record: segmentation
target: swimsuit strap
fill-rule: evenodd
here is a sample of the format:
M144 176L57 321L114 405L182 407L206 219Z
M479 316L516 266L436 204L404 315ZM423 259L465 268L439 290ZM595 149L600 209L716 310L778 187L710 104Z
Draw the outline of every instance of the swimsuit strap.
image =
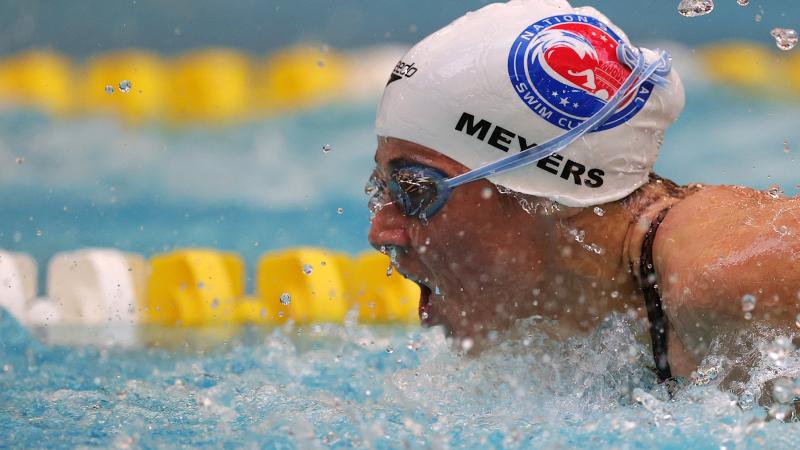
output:
M650 333L652 342L653 354L656 366L656 371L660 383L666 382L672 379L671 371L667 355L667 334L668 322L663 310L661 298L657 286L657 277L654 265L652 248L657 230L670 208L666 208L660 212L656 218L652 221L650 227L645 236L642 246L642 252L640 260L640 285L644 296L650 327Z

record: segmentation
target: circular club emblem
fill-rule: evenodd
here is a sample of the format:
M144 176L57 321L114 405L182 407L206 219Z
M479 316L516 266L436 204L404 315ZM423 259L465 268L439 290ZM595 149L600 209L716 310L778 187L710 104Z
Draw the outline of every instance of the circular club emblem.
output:
M514 42L509 54L508 69L512 85L522 101L535 113L554 125L566 130L574 128L598 111L619 89L632 71L617 58L617 48L622 41L616 33L594 17L573 14L555 16L543 19L531 25L522 32ZM653 88L653 83L648 81L642 84L638 91L626 98L614 114L595 131L612 128L629 120L644 106Z

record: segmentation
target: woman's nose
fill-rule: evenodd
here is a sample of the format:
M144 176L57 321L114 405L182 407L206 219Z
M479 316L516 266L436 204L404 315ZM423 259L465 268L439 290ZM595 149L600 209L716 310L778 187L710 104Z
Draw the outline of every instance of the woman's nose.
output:
M368 237L369 242L374 248L379 249L383 246L391 246L407 247L411 244L409 235L407 230L409 224L407 218L401 214L396 206L390 204L383 207L377 211L372 221Z

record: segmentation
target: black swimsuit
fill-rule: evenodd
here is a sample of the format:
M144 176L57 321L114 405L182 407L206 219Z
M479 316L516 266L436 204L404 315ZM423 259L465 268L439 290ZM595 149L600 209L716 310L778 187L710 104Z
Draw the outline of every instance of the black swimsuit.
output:
M651 224L644 238L640 262L640 285L644 296L650 327L650 332L657 375L660 383L673 381L667 354L667 337L668 321L663 309L660 295L658 291L657 278L653 261L652 248L656 233L659 226L670 209L668 208L661 211Z

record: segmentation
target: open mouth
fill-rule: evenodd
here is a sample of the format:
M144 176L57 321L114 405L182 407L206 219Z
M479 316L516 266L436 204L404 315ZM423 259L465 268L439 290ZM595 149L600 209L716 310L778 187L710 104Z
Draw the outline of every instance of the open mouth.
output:
M430 324L430 313L429 309L430 307L430 303L431 289L428 287L420 283L417 283L420 288L420 297L418 311L419 317L422 325L426 326Z

